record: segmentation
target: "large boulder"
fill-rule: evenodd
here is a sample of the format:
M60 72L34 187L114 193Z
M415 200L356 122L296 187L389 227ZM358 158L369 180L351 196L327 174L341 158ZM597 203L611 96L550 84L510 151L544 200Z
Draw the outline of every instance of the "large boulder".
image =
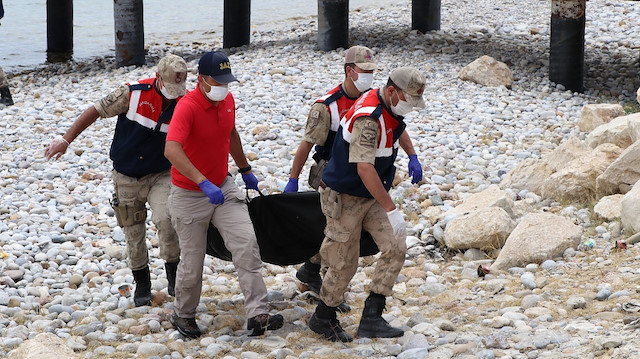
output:
M510 195L505 191L500 189L500 187L496 185L491 185L483 191L473 194L464 199L463 203L446 212L441 215L441 219L451 215L463 215L483 208L492 207L497 207L501 208L512 217L514 217L513 206L513 201Z
M580 118L577 124L580 130L585 132L589 132L599 126L609 122L614 118L625 115L625 112L623 108L620 104L588 104L582 107Z
M590 202L595 198L596 192L596 180L616 159L622 151L618 146L608 143L599 146L588 154L583 157L575 159L564 165L566 166L559 170L544 180L541 189L541 196L545 198L552 198L564 201L585 203Z
M487 251L500 248L504 245L506 239L517 224L506 211L499 207L488 207L479 209L465 215L456 218L448 222L444 234L444 241L447 247L460 250L474 248Z
M545 155L542 159L549 164L554 171L558 171L566 167L567 163L579 158L583 158L590 155L592 150L588 147L586 143L574 135L563 142L554 150L550 153Z
M524 216L516 227L511 233L496 260L491 266L490 270L504 270L516 266L523 266L530 263L541 263L546 260L561 256L567 248L575 248L579 244L582 233L582 228L569 219L549 213L532 213Z
M547 154L540 160L532 159L528 159L519 163L515 168L504 176L499 186L505 188L524 189L541 195L543 183L555 172L566 168L567 164L574 160L589 157L592 151L585 143L576 136L573 136L560 144L555 150Z
M640 122L640 113L617 117L610 122L597 127L588 135L585 140L590 147L594 148L603 143L612 143L622 148L626 148L634 142L632 136L632 128L635 128ZM637 137L637 133L633 133L633 137Z
M459 78L466 81L471 81L484 86L495 87L504 86L510 88L513 82L513 77L512 73L506 64L486 55L482 56L463 68L459 73Z
M621 203L624 195L620 194L616 194L614 195L606 196L600 199L594 207L594 213L599 217L610 221L621 217L622 211L622 205Z
M520 190L527 190L539 194L544 180L553 174L555 171L548 163L542 160L534 159L527 159L522 161L512 170L504 176L500 184L500 188L512 188Z
M602 174L597 177L596 182L596 193L598 198L608 195L620 193L626 193L636 182L640 177L640 166L637 165L640 163L640 142L636 142L623 150L621 154L607 168Z
M81 356L76 355L72 349L66 345L63 339L51 333L40 333L31 339L24 341L9 357L9 359L39 359L50 358L79 359Z
M634 185L630 191L625 194L621 201L621 220L623 228L627 229L635 233L640 232L640 185L636 186Z

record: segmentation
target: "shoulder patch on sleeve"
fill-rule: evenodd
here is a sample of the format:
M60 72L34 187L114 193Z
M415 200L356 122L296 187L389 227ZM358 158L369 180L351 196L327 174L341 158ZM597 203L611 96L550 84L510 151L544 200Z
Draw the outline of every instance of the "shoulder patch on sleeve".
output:
M362 147L371 148L375 148L377 140L377 124L375 121L365 120L366 122L362 125L364 125L361 132L359 143Z

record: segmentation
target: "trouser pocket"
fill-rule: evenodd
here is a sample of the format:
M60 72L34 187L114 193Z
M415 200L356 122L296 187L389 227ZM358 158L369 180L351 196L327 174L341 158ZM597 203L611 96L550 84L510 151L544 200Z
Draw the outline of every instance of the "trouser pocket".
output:
M335 219L340 219L342 212L342 203L341 194L327 187L327 188L321 190L321 207L324 214L328 217Z
M131 204L121 203L117 197L116 193L113 193L111 204L119 226L124 227L132 226L138 224L146 222L147 211L144 203L140 201L135 201Z

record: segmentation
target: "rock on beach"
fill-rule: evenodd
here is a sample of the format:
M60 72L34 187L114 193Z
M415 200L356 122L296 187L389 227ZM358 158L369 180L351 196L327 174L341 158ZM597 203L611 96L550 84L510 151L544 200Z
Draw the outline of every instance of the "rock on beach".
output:
M26 351L45 336L72 351L58 358L325 358L640 358L636 312L628 311L640 288L640 246L631 245L625 250L611 250L623 232L619 219L596 217L590 207L547 198L514 185L500 188L514 220L532 212L559 216L581 228L580 241L593 240L593 248L573 246L532 263L513 263L500 270L477 271L492 264L497 253L450 251L441 244L447 224L465 214L453 211L474 195L501 183L520 163L538 160L572 138L587 139L578 124L584 105L600 103L620 104L624 109L633 108L638 87L638 49L640 45L640 9L634 1L589 0L585 41L585 93L573 93L549 81L550 8L545 2L467 0L442 4L442 29L424 34L411 30L411 1L400 0L393 7L352 9L349 20L351 42L371 47L380 69L375 75L374 87L383 86L391 69L412 65L427 75L426 108L408 115L405 121L424 170L424 181L412 186L407 171L408 157L401 151L397 159L397 184L390 193L405 215L411 245L383 317L406 332L403 337L390 339L357 338L352 344L330 343L308 329L307 322L315 307L314 295L296 286L296 266L265 265L264 276L274 310L286 313L285 327L257 338L247 336L242 295L232 263L206 257L203 278L203 295L195 318L205 333L200 339L186 340L169 322L174 299L166 295L166 278L152 222L147 231L153 291L162 293L152 306L134 308L130 291L136 287L123 250L124 236L108 203L113 189L108 151L117 119L100 119L80 135L58 161L45 161L43 148L56 136L63 133L86 108L122 83L152 76L157 60L168 52L183 56L189 65L188 88L195 86L197 61L203 52L222 47L220 34L183 34L164 43L148 44L147 66L115 68L112 56L48 65L8 75L15 105L1 109L0 173L0 356L13 358ZM317 18L309 17L283 22L273 29L252 32L251 44L228 51L238 81L230 86L237 103L236 123L262 193L278 193L285 186L293 156L303 134L308 111L314 100L343 80L343 49L325 52L316 49ZM512 86L488 87L458 78L461 69L486 54L506 65L513 74ZM363 258L345 297L354 310L338 315L345 329L355 335L373 271L374 258ZM302 172L301 190L305 190L311 158ZM233 162L229 168L239 185L244 185Z

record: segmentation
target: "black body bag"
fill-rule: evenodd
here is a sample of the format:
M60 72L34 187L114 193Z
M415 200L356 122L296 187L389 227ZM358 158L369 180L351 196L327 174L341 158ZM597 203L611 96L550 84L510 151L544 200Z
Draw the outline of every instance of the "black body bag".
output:
M320 202L320 193L313 191L306 192L284 193L268 195L261 195L248 200L248 210L256 234L261 256L263 262L279 265L290 265L302 263L314 255L318 253L324 237L324 229L326 225L326 219L321 209ZM208 231L206 253L213 256L224 260L231 261L232 256L226 247L220 234L216 227L210 224ZM368 232L362 231L360 242L360 256L366 256L378 253L379 249Z

